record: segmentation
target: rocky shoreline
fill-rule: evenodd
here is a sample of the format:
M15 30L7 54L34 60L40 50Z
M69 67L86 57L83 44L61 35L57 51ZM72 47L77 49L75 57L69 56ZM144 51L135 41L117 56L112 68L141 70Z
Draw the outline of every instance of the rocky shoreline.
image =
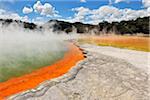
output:
M67 73L60 77L55 79L49 80L40 84L37 88L20 93L12 96L7 99L12 100L147 100L150 98L149 89L150 82L149 79L149 74L143 70L131 64L124 60L113 57L106 55L100 53L95 51L95 52L88 50L86 46L84 45L79 46L86 51L84 51L84 52L87 58L81 61L75 66Z

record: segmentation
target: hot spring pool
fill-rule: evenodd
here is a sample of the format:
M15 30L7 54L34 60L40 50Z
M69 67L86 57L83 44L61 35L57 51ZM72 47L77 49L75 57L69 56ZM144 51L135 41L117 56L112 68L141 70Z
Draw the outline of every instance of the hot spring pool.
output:
M8 52L1 54L0 52L0 82L3 82L15 77L18 77L32 72L33 71L43 67L48 66L52 64L63 57L66 50L65 49L57 50L34 50L30 48L29 50L29 48L25 50L25 48L17 50L14 50L11 52L10 53ZM44 48L45 47L41 48L40 46L41 49L45 49ZM46 49L48 49L49 48L45 48ZM15 52L16 51L18 52Z
M0 31L0 82L3 82L8 80L12 78L18 77L29 73L43 67L48 66L52 64L63 57L65 52L67 51L66 44L59 36L48 33L42 33L42 34L37 32L33 33L28 31L27 32L23 30L21 33L17 31L18 32L12 33L4 30L2 33Z
M3 66L1 67L0 68L0 82L3 82L15 77L18 77L32 72L33 71L43 67L48 66L52 64L63 57L64 53L64 51L60 51L62 52L47 52L44 54L38 54L34 56L33 57L24 55L16 57L8 56L6 57L9 57L4 60L0 62L0 66Z

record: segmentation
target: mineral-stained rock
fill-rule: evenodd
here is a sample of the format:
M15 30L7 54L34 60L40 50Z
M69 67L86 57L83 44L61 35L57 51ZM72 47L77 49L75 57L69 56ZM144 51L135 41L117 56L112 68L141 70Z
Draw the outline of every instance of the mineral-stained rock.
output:
M9 99L14 100L149 100L149 86L148 73L130 64L123 60L104 55L100 54L101 53L93 52L89 51L88 53L87 51L87 58L83 61L82 61L75 66L67 73L63 76L43 83L37 88L33 91L27 91L23 93L21 93L9 98Z

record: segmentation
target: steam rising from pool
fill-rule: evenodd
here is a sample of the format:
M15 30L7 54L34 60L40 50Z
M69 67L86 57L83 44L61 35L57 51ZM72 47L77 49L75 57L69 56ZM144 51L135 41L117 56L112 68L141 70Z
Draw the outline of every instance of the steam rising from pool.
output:
M64 41L64 39L68 39L66 37L66 35L60 35L54 34L50 31L49 30L37 31L39 30L33 31L22 28L15 23L13 23L6 27L5 27L0 24L0 82L6 81L7 80L13 77L15 77L32 72L34 70L44 66L47 66L53 63L57 60L63 57L65 51L66 52L67 51L66 44Z

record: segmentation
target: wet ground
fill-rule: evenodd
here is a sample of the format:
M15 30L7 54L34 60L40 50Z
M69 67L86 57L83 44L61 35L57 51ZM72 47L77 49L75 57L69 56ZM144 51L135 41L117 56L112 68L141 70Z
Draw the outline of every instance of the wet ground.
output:
M62 76L58 78L44 82L38 87L34 89L26 91L22 93L10 97L10 99L15 100L149 100L150 95L149 88L150 83L149 76L149 70L143 70L142 66L137 67L136 64L134 65L135 62L131 64L128 60L120 58L110 55L106 54L109 52L103 53L100 52L100 48L96 46L86 45L80 45L82 49L84 49L85 55L86 53L87 58L80 62L69 71L69 72ZM144 58L143 61L147 62L148 58ZM135 54L135 61L140 58L137 58ZM133 51L131 52L128 53L134 54ZM108 51L111 51L110 48L108 48ZM123 57L122 53L119 55ZM119 54L119 52L116 53ZM146 62L145 65L147 64Z

